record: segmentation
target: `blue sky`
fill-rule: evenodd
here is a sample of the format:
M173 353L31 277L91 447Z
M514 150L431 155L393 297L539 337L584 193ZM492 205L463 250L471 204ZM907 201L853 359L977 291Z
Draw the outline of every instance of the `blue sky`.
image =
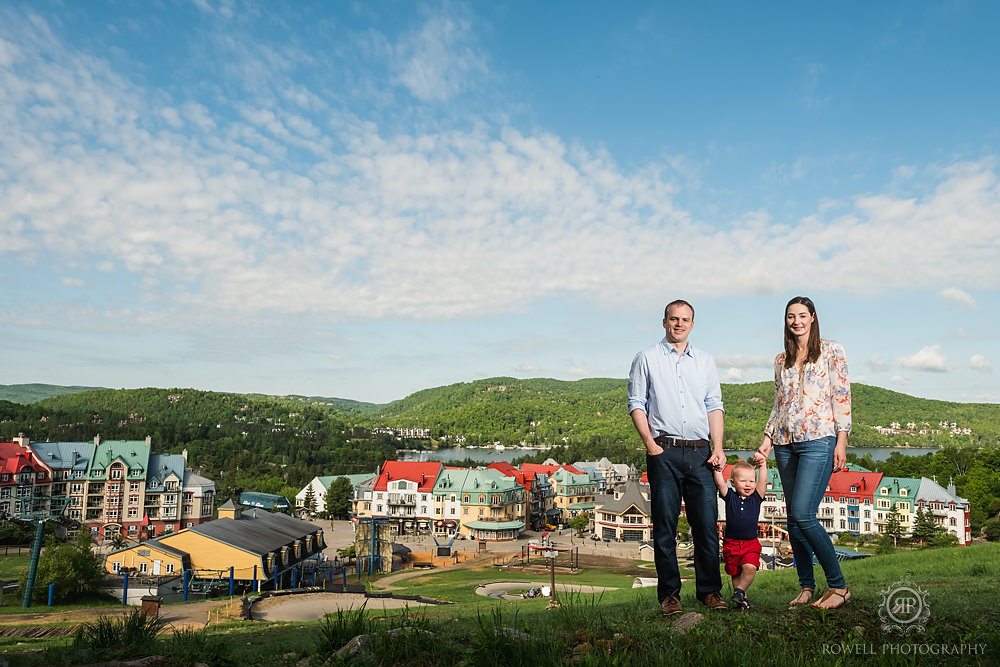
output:
M0 382L172 387L334 396L385 403L426 387L487 377L625 377L634 352L659 340L663 304L681 296L698 309L692 343L714 354L725 382L768 380L781 339L782 306L797 293L815 299L824 336L844 343L854 380L929 398L1000 402L1000 165L1000 46L995 38L1000 6L990 2L778 3L372 2L7 2L0 10Z

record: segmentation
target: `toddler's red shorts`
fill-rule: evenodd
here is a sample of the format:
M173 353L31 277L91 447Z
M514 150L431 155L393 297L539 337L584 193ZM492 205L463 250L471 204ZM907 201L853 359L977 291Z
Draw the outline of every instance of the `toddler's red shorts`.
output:
M736 540L723 537L723 554L725 562L725 572L732 577L740 574L743 564L750 564L759 569L760 565L761 545L758 539L748 540Z

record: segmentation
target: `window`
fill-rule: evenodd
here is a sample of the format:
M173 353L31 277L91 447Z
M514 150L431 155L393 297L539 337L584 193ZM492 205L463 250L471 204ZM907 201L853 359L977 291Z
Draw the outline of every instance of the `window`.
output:
M116 509L112 509L107 512L109 522L110 521L116 521L119 517L119 511Z
M888 495L888 489L884 487L883 487L881 488L880 489L880 494L883 495Z
M901 496L905 496L907 495L907 491L905 488L901 488L903 489L900 489L900 494Z
M479 497L479 503L482 504L486 502L486 496L481 494Z
M852 485L850 488L851 493L856 493L857 491L857 487Z
M11 488L9 487L3 487L1 488L0 489L0 498L10 498L11 496Z
M137 509L135 508L129 508L128 511L128 518L132 519L137 518Z
M119 488L120 488L118 483L110 483L108 486L108 492L111 493L119 493Z
M119 561L113 561L112 564L112 571L117 574L119 571L121 567L121 562Z
M139 565L139 572L142 573L146 573L148 569L148 564L145 562L141 562Z
M164 533L172 533L174 529L174 525L172 524L166 524L164 527Z
M139 496L137 495L130 495L128 501L129 505L138 505L139 500Z
M165 568L166 575L167 574L173 574L174 572L174 567L175 567L173 563L166 563Z
M139 491L139 483L137 482L133 482L131 483L130 484L130 489L129 487L130 492L134 493Z
M115 468L110 471L110 479L122 479L122 469L118 468Z
M36 476L36 479L40 480L44 479L45 475L45 473L43 472L38 472Z
M371 508L371 503L369 502L365 502L364 505L364 509L366 510L370 510Z

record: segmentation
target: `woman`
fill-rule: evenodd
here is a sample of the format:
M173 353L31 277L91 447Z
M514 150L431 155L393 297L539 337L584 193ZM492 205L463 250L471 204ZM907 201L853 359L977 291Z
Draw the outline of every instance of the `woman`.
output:
M789 606L807 604L815 591L813 556L820 562L827 580L828 590L812 607L830 609L846 605L851 599L830 537L816 516L833 471L841 469L845 465L847 436L851 428L851 397L846 358L843 348L838 343L821 339L814 303L808 298L799 296L790 300L785 308L784 352L775 358L775 400L762 443L754 455L754 459L765 460L774 448L776 466L784 489L789 537L794 555L801 591Z

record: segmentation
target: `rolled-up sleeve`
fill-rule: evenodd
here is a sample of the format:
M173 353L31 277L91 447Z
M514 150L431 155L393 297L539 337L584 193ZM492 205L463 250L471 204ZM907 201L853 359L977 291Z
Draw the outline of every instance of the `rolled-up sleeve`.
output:
M709 356L705 369L706 383L706 394L704 403L705 405L706 413L718 410L724 412L722 397L721 387L718 376L717 367L713 359Z
M772 410L764 430L764 434L773 439L774 433L775 423L778 417L782 402L781 370L783 363L783 358L780 354L775 360L774 365L774 398Z
M648 415L648 390L649 374L648 363L644 354L640 353L634 357L630 370L627 393L628 405L628 410L630 415L635 409L641 409L644 413Z
M850 433L852 425L851 408L851 388L848 373L846 354L842 346L837 343L831 343L831 354L829 370L830 384L833 418L836 432L844 431Z

